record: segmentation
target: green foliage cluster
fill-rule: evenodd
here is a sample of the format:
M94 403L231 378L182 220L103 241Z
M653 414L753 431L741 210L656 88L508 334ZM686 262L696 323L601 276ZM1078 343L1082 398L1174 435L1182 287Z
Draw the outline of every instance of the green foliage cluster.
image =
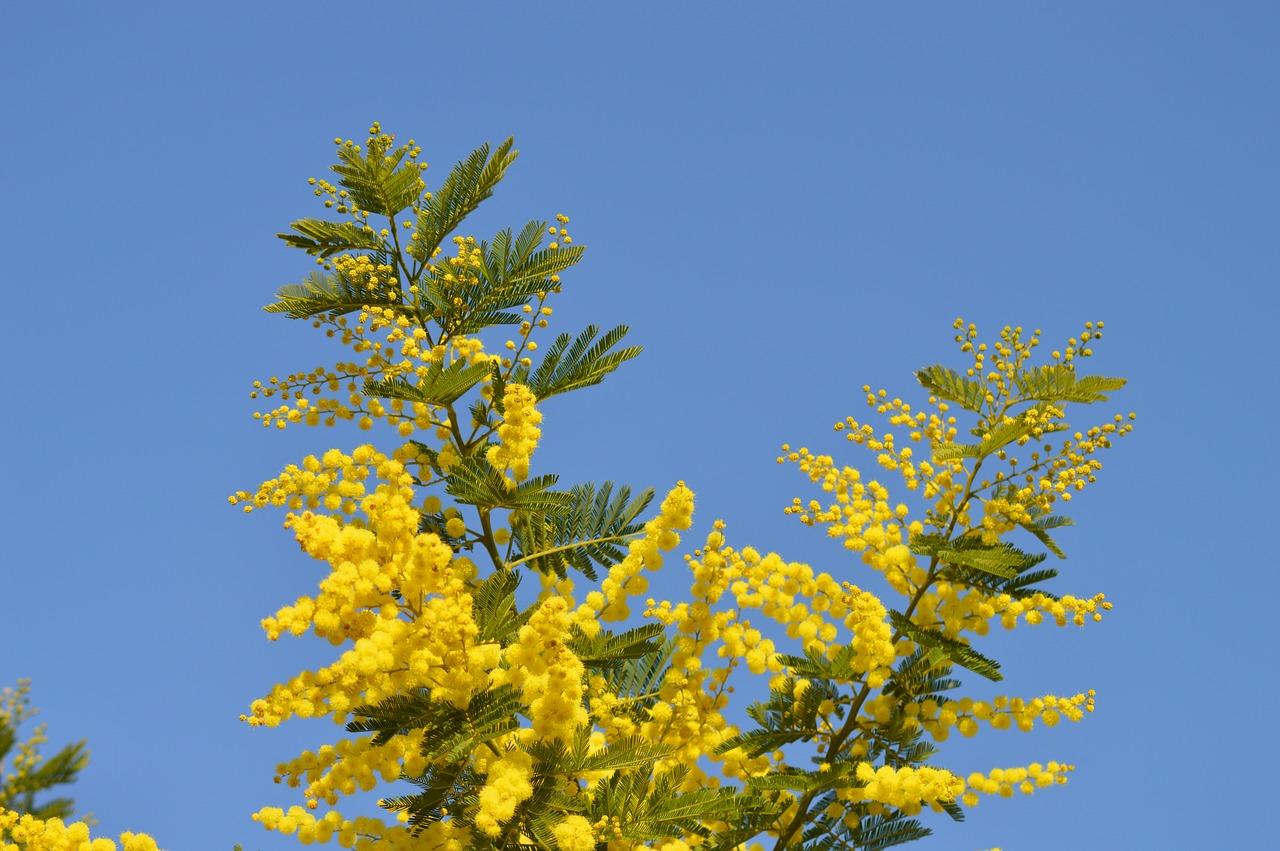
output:
M40 819L59 818L66 820L74 812L74 800L68 797L56 797L37 802L37 798L61 786L73 783L90 760L86 741L68 744L47 760L39 754L39 746L47 741L44 724L36 726L26 740L19 739L21 725L39 712L29 705L30 681L22 680L15 687L6 687L0 694L0 809L33 816Z

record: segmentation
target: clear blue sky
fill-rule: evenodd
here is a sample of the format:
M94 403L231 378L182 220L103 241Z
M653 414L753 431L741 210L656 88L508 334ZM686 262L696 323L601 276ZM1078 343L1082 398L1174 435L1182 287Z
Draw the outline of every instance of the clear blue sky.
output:
M913 369L951 357L950 322L959 314L993 331L1008 322L1064 339L1089 318L1108 322L1092 369L1132 380L1113 408L1139 412L1138 431L1108 456L1100 484L1075 502L1061 593L1106 591L1116 611L1088 630L1020 630L992 645L1016 694L1098 690L1098 711L1081 725L982 736L949 751L962 771L1061 759L1079 766L1068 786L1013 800L985 800L959 828L943 820L921 849L1273 848L1273 760L1270 603L1277 593L1273 532L1275 454L1261 426L1274 420L1276 280L1280 265L1280 6L1270 2L518 3L373 2L9 3L0 25L5 163L6 446L0 684L30 676L55 744L86 736L94 761L72 793L106 831L149 830L170 850L292 847L247 819L258 807L299 802L271 780L274 764L332 735L328 722L253 731L235 720L251 700L316 657L307 642L267 644L257 621L313 587L319 576L270 512L244 517L224 500L312 450L358 443L356 432L259 429L250 418L249 382L340 356L308 328L258 309L312 266L273 235L317 209L305 179L325 173L335 136L360 138L372 120L421 144L434 182L475 145L514 134L522 154L509 179L476 219L478 235L564 211L588 251L556 315L562 329L626 321L648 352L597 391L548 404L538 470L666 488L683 477L699 495L698 533L723 516L731 539L858 580L866 569L780 511L807 483L772 460L785 439L868 463L834 439L831 423L861 411L862 383L911 391Z

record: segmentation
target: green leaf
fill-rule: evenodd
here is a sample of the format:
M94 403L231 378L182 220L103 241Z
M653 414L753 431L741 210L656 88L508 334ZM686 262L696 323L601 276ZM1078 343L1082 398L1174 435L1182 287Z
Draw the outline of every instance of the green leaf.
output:
M495 235L492 243L482 242L483 272L487 284L496 292L512 300L505 307L523 304L539 291L548 290L557 284L549 279L576 264L580 261L584 249L579 246L560 246L556 249L540 249L547 227L547 222L531 221L524 227L519 236L513 239L510 229Z
M706 838L702 844L698 846L699 851L737 851L750 841L774 826L786 807L757 793L739 794L739 813L731 820L727 821L725 828Z
M5 719L7 718L0 717L0 764L4 761L17 739L17 726L23 720L21 717Z
M476 644L495 642L504 645L508 644L535 611L534 606L521 611L516 606L515 593L520 581L520 574L512 570L496 571L473 588L471 593L473 617L479 629Z
M449 266L428 266L419 283L433 308L432 314L447 336L474 333L494 325L517 324L526 320L535 321L537 317L523 313L510 312L512 308L525 307L539 294L559 286L551 277L579 262L584 250L579 246L566 246L553 250L534 251L540 242L541 222L531 222L513 244L510 231L499 232L492 243L480 242L481 264L474 277L455 278Z
M979 653L960 641L917 625L904 615L894 610L890 610L889 617L892 624L897 631L921 647L936 652L948 660L992 681L999 681L1004 678L999 672L999 664Z
M621 770L645 767L672 754L676 748L670 745L650 743L638 737L628 737L617 740L604 749L586 757L575 767L575 771L596 771Z
M378 380L366 379L361 392L366 396L389 399L397 399L437 406L450 405L491 374L491 365L487 362L468 365L465 361L459 360L447 366L437 362L430 366L426 375L412 382L402 377Z
M423 790L414 795L383 798L382 805L386 810L407 812L411 831L417 832L434 822L441 820L446 807L453 812L461 811L474 802L476 796L473 790L484 782L465 762L430 765L422 777L406 779Z
M445 489L456 501L488 509L512 509L537 514L561 511L571 503L572 497L569 493L546 490L559 479L554 475L544 475L510 486L501 472L492 467L484 457L468 456L455 461L447 471Z
M28 775L34 789L44 790L56 785L71 783L77 779L77 775L88 765L90 759L86 739L66 746L56 754L42 763Z
M412 159L406 160L407 150L393 150L376 138L363 152L343 146L338 148L339 163L330 168L339 176L338 184L349 191L351 200L361 209L371 214L392 217L413 204L425 187L419 164Z
M485 143L455 165L441 187L422 203L417 222L417 238L411 242L409 253L422 263L426 263L447 236L492 193L518 155L518 151L512 150L514 139L509 137L490 154L489 144Z
M461 709L451 703L431 699L429 690L419 689L413 692L393 695L374 705L360 706L353 711L355 719L346 725L347 732L373 732L372 745L378 746L412 730L424 730L422 755L430 760L444 759L453 762L479 746L519 727L517 714L522 708L519 691L512 686L504 685L475 694L465 708Z
M1039 407L1033 407L992 427L974 430L982 439L977 451L978 456L987 456L1012 443L1026 437L1031 437L1034 431L1041 430L1041 434L1062 431L1070 427L1065 423L1060 421L1042 422L1039 415L1041 413Z
M968 535L952 540L937 534L913 533L907 541L912 552L925 557L936 558L944 564L976 571L1006 580L1015 579L1025 570L1041 562L1045 557L1026 553L1005 542L990 544L984 543L980 538Z
M700 823L713 820L732 820L739 811L740 805L735 787L713 789L703 789L676 796L651 812L649 817L658 824L665 824L697 832L708 832Z
M936 558L948 564L966 567L1006 579L1016 578L1019 569L1027 560L1026 555L1004 543L986 544L974 537L963 537L953 541L939 534L911 533L908 543L912 552L925 557Z
M540 364L529 380L529 386L539 400L561 393L596 384L624 362L637 356L643 349L638 346L625 348L614 352L609 352L629 331L629 326L619 325L611 330L592 345L599 330L597 326L591 324L570 343L571 337L567 333L559 335L547 350Z
M967 410L981 412L989 391L983 383L966 377L955 371L941 365L934 365L916 372L916 378L922 386L935 396L957 403Z
M1032 521L1018 524L1038 539L1051 552L1059 558L1066 559L1065 553L1049 534L1047 530L1073 525L1073 521L1067 517L1063 516L1043 514L1038 510L1032 510Z
M1077 377L1071 364L1052 364L1024 371L1015 377L1014 383L1024 399L1051 402L1071 402L1087 404L1110 399L1105 394L1123 388L1127 379L1096 376Z
M938 558L945 563L962 566L1008 580L1018 577L1018 569L1025 560L1006 545L996 545L967 546L962 549L954 548L942 548L937 553Z
M637 716L658 699L656 694L670 669L670 661L676 647L675 640L668 639L655 649L619 665L610 664L596 669L605 679L614 694L631 702Z
M1017 578L1001 585L999 590L1016 599L1023 599L1035 593L1042 594L1050 599L1057 600L1057 596L1046 591L1033 589L1032 586L1049 580L1059 575L1058 570L1051 568L1020 574Z
M387 248L381 236L371 228L351 222L336 222L306 217L291 224L294 234L282 233L276 235L291 247L299 248L314 256L325 258L347 251L360 253L373 252L386 252Z
M865 672L854 664L859 653L851 644L840 648L835 655L828 658L825 651L814 649L805 649L805 656L785 655L780 657L781 662L788 667L793 677L827 679L845 683L856 681L865 676Z
M602 629L590 637L576 628L569 643L570 648L588 669L619 668L628 661L643 658L660 652L663 647L662 635L665 629L661 624L651 623L617 634Z
M962 683L957 679L951 677L952 666L930 657L932 653L918 647L900 660L884 689L885 694L900 698L897 703L918 702L928 699L943 700L946 692L959 687Z
M949 548L951 544L950 539L943 535L935 533L913 533L909 535L908 543L909 549L915 554L926 557L936 556L941 550Z
M812 730L793 730L780 729L776 730L757 730L735 736L722 742L716 749L716 754L725 753L740 747L752 758L767 752L778 750L787 745L802 741L807 741L822 731Z
M932 454L935 464L962 458L975 458L981 455L981 446L974 444L944 443L936 443L932 448Z
M924 827L920 821L906 817L902 812L894 812L888 815L869 816L860 820L858 828L853 833L854 846L861 851L876 851L924 838L932 835L931 829Z
M762 791L780 790L807 793L851 785L848 776L856 764L847 762L834 766L831 770L812 772L793 768L747 779L748 788Z
M393 287L387 286L371 291L340 273L325 274L314 270L304 283L281 286L277 292L277 301L263 308L266 312L283 313L295 319L331 314L342 315L362 310L369 305L393 306L402 315L409 309L400 305L400 292Z
M563 576L568 569L577 570L594 579L594 565L609 567L625 558L624 544L643 529L643 522L637 519L652 501L655 492L649 487L634 497L629 486L615 487L613 482L605 482L598 490L592 482L572 486L567 509L557 513L520 517L511 524L516 555L513 563L528 562L532 568L544 573L554 572Z

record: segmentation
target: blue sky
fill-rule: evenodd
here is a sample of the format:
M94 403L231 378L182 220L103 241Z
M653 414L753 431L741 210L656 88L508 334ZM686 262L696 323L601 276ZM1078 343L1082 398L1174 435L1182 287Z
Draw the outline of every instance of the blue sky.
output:
M7 443L0 684L29 676L55 744L87 737L94 761L72 793L108 834L145 829L170 850L291 847L247 819L258 807L299 802L271 782L274 764L333 735L328 721L253 731L235 720L254 698L317 657L307 642L268 644L257 621L312 588L320 576L269 512L244 517L224 500L311 451L361 442L355 431L264 431L251 420L250 381L340 357L310 328L258 309L313 267L273 235L318 209L305 184L331 163L332 137L362 138L371 120L423 146L429 184L478 144L514 135L523 154L497 195L474 218L476 235L565 212L587 252L555 314L560 329L627 322L647 353L598 389L548 403L537 470L665 488L684 478L699 496L695 539L721 516L731 540L872 584L840 548L781 514L807 483L773 461L783 440L822 449L869 470L871 461L835 439L831 423L861 413L864 382L911 394L914 369L952 357L951 320L1039 327L1055 342L1096 318L1108 323L1091 370L1132 380L1111 409L1139 412L1138 430L1108 455L1100 483L1074 502L1060 593L1106 592L1116 611L1088 630L1023 629L990 643L1014 694L1098 690L1098 711L1081 724L949 743L945 763L964 771L1058 759L1078 765L1070 784L1026 799L984 801L961 827L942 821L920 848L1264 848L1275 840L1259 809L1271 803L1267 605L1280 590L1266 541L1276 464L1262 425L1273 419L1280 129L1280 7L1268 2L876 3L49 3L10 5L0 27L5 166Z

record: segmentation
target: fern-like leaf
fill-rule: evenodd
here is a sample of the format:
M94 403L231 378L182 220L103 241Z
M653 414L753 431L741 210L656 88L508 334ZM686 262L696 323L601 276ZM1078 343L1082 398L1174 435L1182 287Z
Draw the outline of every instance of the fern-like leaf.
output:
M1099 376L1076 377L1073 366L1066 364L1051 364L1024 371L1013 379L1023 399L1050 402L1061 402L1090 403L1109 400L1107 393L1121 389L1127 383L1125 379Z
M518 155L518 151L512 150L514 139L508 138L494 149L491 156L488 142L481 146L455 165L441 187L422 203L417 222L417 238L411 244L408 252L420 262L426 263L447 236L492 193Z
M958 640L917 625L904 615L891 609L888 615L894 628L901 634L922 647L940 654L948 660L992 681L1000 681L1004 677L999 673L999 663L984 656Z
M534 613L533 606L521 611L516 606L515 593L520 581L520 573L506 570L495 572L474 587L471 593L473 617L479 630L476 643L495 642L505 646Z
M613 482L605 482L599 489L589 482L572 486L566 510L553 514L522 517L512 525L516 556L513 563L528 563L534 570L563 576L568 569L578 570L594 580L596 575L593 565L609 567L625 558L623 547L627 540L643 529L643 523L637 519L653 500L653 489L646 489L634 497L629 486L615 487Z
M917 371L915 375L920 384L932 394L961 405L964 409L981 413L989 391L981 382L972 380L949 368L939 365L935 365Z
M419 164L411 158L406 161L407 150L393 150L379 139L374 139L363 152L343 146L338 149L339 163L330 168L339 176L339 184L349 191L351 199L362 210L371 214L392 217L413 204L425 187Z
M1073 521L1069 517L1047 514L1038 509L1031 509L1032 518L1030 522L1023 522L1019 525L1034 536L1058 558L1066 558L1065 553L1049 534L1047 530L1073 525Z
M387 250L384 241L376 231L351 222L335 222L312 218L305 218L292 223L290 227L297 233L281 233L276 235L291 247L299 248L314 256L325 258L347 251L362 252L383 252Z
M562 511L571 503L572 497L570 493L547 490L559 479L553 475L544 475L510 486L505 477L481 456L470 456L454 461L447 472L445 489L458 502L488 509L506 509L538 514Z
M557 394L596 384L626 361L639 355L643 348L636 346L609 352L628 332L629 326L620 325L607 332L596 342L599 327L591 324L575 338L566 333L558 336L548 349L541 362L529 379L529 387L540 400Z
M580 760L574 767L574 772L597 771L628 770L650 766L657 761L671 755L675 749L672 745L655 744L638 737L626 737L611 743L605 748Z
M421 689L410 693L393 695L376 704L358 707L354 712L355 719L346 726L349 733L374 732L374 746L385 744L397 735L420 729L424 731L422 755L431 760L444 759L454 761L481 745L518 727L517 713L521 710L519 690L505 685L475 694L466 708L459 708L451 703L431 699L429 690Z
M906 817L900 811L887 815L870 816L861 820L853 835L854 846L861 851L875 851L903 844L930 836L933 832L916 819Z
M950 442L941 442L933 444L932 453L934 463L942 463L947 461L965 458L975 458L981 456L981 447L976 444L965 444Z
M587 668L598 670L608 668L617 668L632 660L642 659L661 652L664 643L662 637L665 628L661 624L651 623L617 634L602 629L590 637L575 627L569 644L570 648Z
M264 311L274 313L285 313L291 318L298 319L327 314L341 315L360 310L371 303L369 293L356 285L344 276L336 274L327 275L313 271L304 283L281 286L277 292L277 301L263 307Z
M627 701L629 705L635 708L637 716L657 700L657 693L670 668L670 661L676 647L675 640L669 639L651 651L618 665L603 666L597 670L606 680L612 693Z
M460 360L446 366L439 362L431 365L426 375L412 382L401 377L378 380L367 379L363 386L364 396L418 402L435 406L450 405L491 374L490 363L467 364Z

